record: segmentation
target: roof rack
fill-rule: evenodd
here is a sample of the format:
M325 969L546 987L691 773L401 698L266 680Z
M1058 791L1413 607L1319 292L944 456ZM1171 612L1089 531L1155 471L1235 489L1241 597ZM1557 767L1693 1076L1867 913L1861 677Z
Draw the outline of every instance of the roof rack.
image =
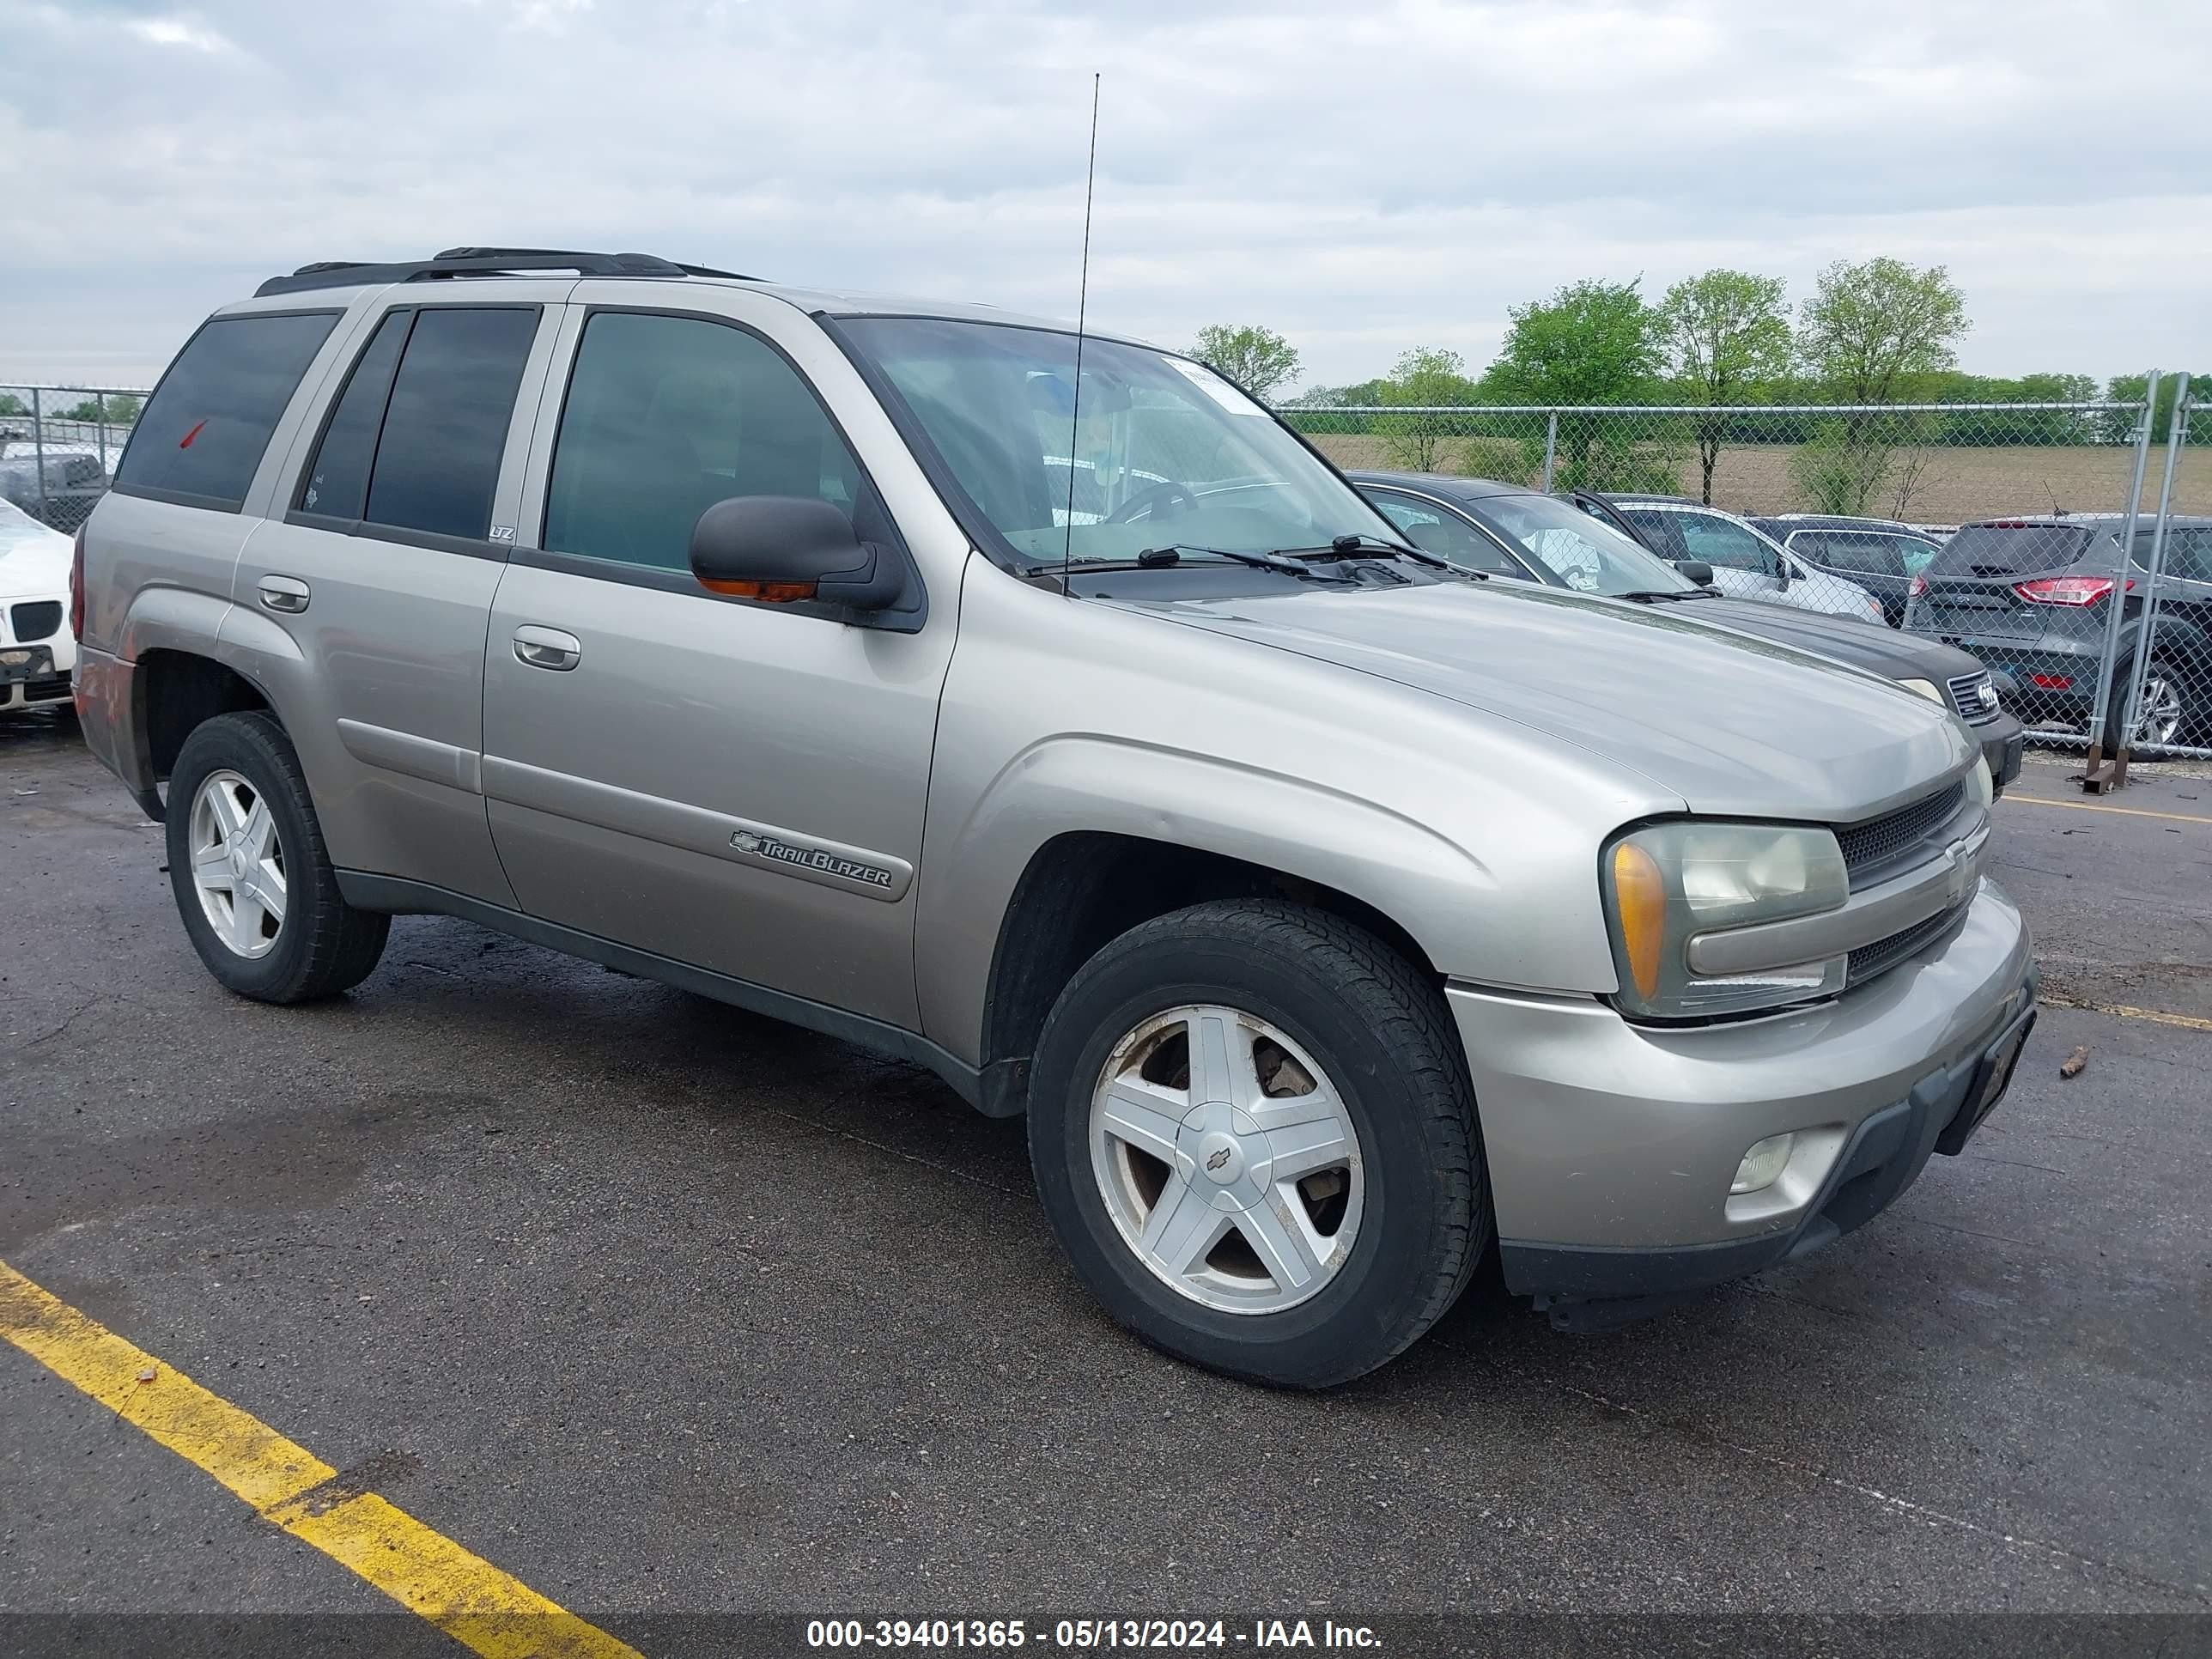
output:
M608 253L567 250L461 246L442 251L426 260L388 264L323 260L301 266L291 275L268 278L256 291L256 298L328 288L373 285L533 271L574 271L581 275L666 278L691 276L750 280L733 272L680 263L645 253Z

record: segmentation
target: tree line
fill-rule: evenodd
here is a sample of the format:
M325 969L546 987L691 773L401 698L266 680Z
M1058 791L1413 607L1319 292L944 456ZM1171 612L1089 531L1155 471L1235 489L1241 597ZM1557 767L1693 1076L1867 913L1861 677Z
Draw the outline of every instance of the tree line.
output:
M1914 404L2090 402L2100 395L2094 379L2077 374L1976 376L1957 368L1957 347L1972 328L1965 298L1946 269L1877 258L1829 264L1793 315L1784 279L1720 268L1674 283L1655 302L1642 294L1642 281L1582 280L1509 311L1510 325L1496 359L1474 374L1459 353L1432 346L1406 350L1387 374L1352 386L1312 386L1281 402L1284 416L1309 432L1381 436L1394 465L1435 471L1448 457L1465 471L1529 477L1548 451L1558 487L1677 489L1691 468L1707 501L1723 448L1749 442L1795 445L1790 467L1803 494L1828 511L1858 513L1900 482L1905 497L1929 447L2124 443L2133 426L2125 411L2002 410L1925 414L1894 407ZM1204 329L1190 352L1271 402L1297 378L1299 354L1279 333L1254 325ZM1664 405L1692 410L1681 416L1605 420L1482 416L1483 408ZM2141 399L2144 375L2111 378L2106 398ZM1758 414L1772 405L1838 406L1838 413ZM1376 414L1301 415L1316 408L1364 407ZM2155 430L2163 436L2172 382Z
M118 393L101 398L89 397L66 407L42 399L40 416L46 420L125 426L134 423L144 399L139 396ZM30 404L13 393L0 392L0 417L31 416Z

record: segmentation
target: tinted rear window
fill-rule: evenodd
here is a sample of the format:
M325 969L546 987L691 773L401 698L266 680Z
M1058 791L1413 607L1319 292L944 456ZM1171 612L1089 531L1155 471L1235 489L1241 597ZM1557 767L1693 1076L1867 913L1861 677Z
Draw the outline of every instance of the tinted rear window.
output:
M477 540L487 536L493 496L520 378L539 322L537 309L430 307L418 313L389 395L363 516L370 523Z
M1856 574L1899 577L1917 574L1934 550L1934 545L1891 533L1844 531L1796 532L1788 545L1814 562Z
M139 417L117 472L117 483L126 490L172 493L209 506L239 507L283 410L339 314L331 311L211 319L193 336L161 382Z
M2086 550L2092 533L2087 526L1967 526L1956 532L1942 546L1927 568L1929 575L2007 577L2071 566Z

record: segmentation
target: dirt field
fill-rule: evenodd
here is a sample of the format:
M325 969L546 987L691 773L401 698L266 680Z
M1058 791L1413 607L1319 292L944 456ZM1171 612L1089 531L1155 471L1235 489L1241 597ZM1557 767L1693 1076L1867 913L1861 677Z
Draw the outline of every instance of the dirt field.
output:
M1894 484L1887 486L1868 507L1869 514L1945 524L2005 514L2123 510L2133 451L2117 447L1965 447L1936 452L1927 461L1911 499L1899 512ZM1747 445L1723 450L1714 479L1715 504L1741 512L1765 514L1810 508L1792 483L1788 464L1795 446ZM2174 496L2177 506L2199 512L2212 511L2212 447L2184 450L2177 473ZM1383 437L1312 434L1312 441L1341 467L1388 468L1394 465ZM2154 510L2164 459L2162 445L2151 450L2142 509ZM1465 442L1444 440L1437 471L1466 471ZM1698 494L1698 469L1693 453L1683 469L1683 494Z

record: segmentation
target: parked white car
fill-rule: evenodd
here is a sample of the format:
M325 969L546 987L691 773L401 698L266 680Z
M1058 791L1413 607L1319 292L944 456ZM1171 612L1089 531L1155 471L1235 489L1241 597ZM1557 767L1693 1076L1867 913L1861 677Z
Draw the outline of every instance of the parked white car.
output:
M1824 614L1844 616L1887 625L1880 601L1863 586L1813 567L1738 515L1695 502L1662 497L1607 494L1602 499L1632 524L1643 543L1670 562L1702 562L1712 568L1713 586L1728 597L1774 603Z
M70 538L36 521L13 504L0 499L0 714L70 701L76 658L76 641L69 627L69 581L73 548Z

